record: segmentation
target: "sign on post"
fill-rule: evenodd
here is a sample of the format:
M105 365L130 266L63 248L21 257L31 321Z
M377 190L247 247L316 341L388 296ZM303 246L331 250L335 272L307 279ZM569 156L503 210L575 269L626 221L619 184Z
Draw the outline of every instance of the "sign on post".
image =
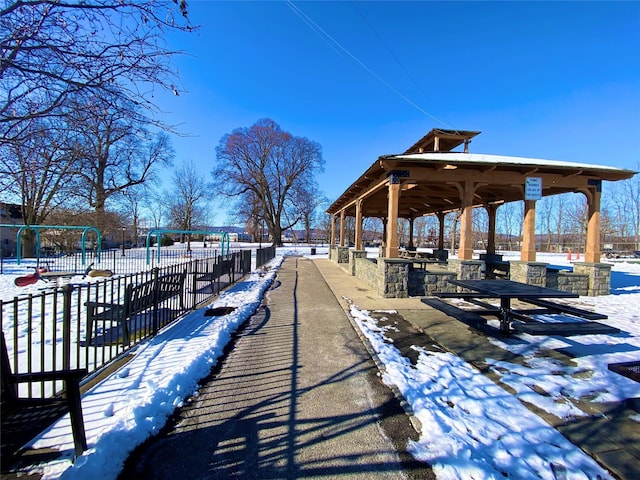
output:
M527 177L525 184L525 200L534 200L536 201L542 198L542 177Z

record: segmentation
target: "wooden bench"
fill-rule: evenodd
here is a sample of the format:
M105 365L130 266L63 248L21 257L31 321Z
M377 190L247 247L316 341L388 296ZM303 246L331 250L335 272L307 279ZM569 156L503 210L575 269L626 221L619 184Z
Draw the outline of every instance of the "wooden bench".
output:
M183 292L186 272L164 274L157 278L136 285L130 284L126 286L122 304L101 302L86 302L87 312L87 326L86 345L90 345L93 337L95 322L117 322L122 332L122 342L125 347L130 344L130 334L127 322L131 317L150 309L164 301L179 294L180 300L180 309L184 308Z
M69 412L74 442L74 457L80 456L87 447L81 404L81 398L79 386L80 379L87 375L87 369L72 369L16 374L12 372L4 334L2 332L0 357L1 367L1 447L0 454L3 472L7 471L20 460L19 455L24 445L65 414ZM30 382L47 382L50 381L64 381L64 391L49 398L36 398L20 396L18 384Z

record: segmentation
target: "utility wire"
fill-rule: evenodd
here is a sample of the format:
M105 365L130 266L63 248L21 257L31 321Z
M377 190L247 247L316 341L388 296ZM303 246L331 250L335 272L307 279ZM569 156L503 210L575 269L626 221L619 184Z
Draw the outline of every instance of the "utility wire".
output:
M345 54L367 71L370 74L397 95L424 115L448 127L453 128L448 124L428 112L411 100L370 68L360 60L339 42L328 33L319 25L304 13L299 7L294 4L292 0L284 0L290 9L337 53L343 52Z

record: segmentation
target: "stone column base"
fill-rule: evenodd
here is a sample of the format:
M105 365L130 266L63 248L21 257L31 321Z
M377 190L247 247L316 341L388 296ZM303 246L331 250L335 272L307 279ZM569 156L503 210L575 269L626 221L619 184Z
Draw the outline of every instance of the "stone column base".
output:
M477 280L482 279L482 267L484 266L484 262L479 260L471 260L449 259L448 262L448 269L456 273L456 278L459 280Z
M602 263L576 262L574 265L574 272L580 274L585 274L589 276L588 289L588 295L592 296L609 295L611 288L611 265Z
M409 264L408 260L398 259L382 258L378 260L378 266L382 280L381 291L378 293L384 298L408 298L408 292Z
M334 245L330 247L329 254L329 258L336 263L340 264L345 263L349 264L349 247L336 246Z
M513 260L509 262L510 264L510 280L542 287L546 287L547 263L538 262L517 261Z
M356 269L355 263L355 259L358 258L367 258L367 251L365 250L349 250L348 254L349 256L349 269L352 276L356 275L355 267Z

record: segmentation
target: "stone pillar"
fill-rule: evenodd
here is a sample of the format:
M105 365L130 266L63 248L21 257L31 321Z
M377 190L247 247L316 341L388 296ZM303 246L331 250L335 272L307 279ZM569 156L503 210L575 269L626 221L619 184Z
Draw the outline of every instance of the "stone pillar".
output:
M448 259L448 269L456 273L456 278L459 280L477 280L482 279L482 267L485 262L478 260L454 259Z
M397 259L383 258L378 260L378 265L383 281L381 291L379 291L380 296L387 298L408 298L408 288L409 270L410 262L403 259Z
M330 247L329 254L329 258L336 263L341 264L349 264L349 247L343 247L334 245Z
M547 263L541 262L517 261L511 260L510 262L510 280L537 286L544 287L546 286L547 269Z
M576 262L574 265L574 272L580 274L585 274L589 276L588 289L588 295L592 296L609 295L611 288L611 265L609 264L585 262Z
M350 272L352 276L356 276L356 258L367 258L367 250L349 250L349 266Z

